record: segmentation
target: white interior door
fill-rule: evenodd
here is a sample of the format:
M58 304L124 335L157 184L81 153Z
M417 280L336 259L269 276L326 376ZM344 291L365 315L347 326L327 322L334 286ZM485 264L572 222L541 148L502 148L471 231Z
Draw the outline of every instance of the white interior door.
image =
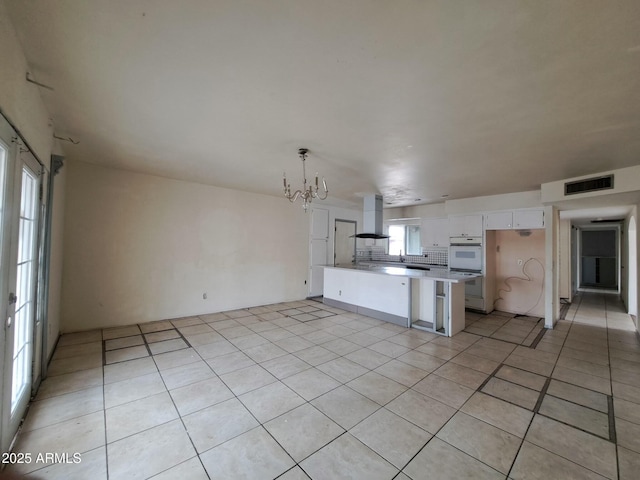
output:
M7 194L2 197L2 261L1 265L3 290L0 296L5 307L4 324L4 346L2 382L2 451L7 449L23 417L31 395L33 377L34 329L36 310L36 292L38 264L39 210L40 186L40 166L31 154L18 146L19 152L17 160L13 162L9 151L5 158L4 182L3 187Z
M323 266L327 266L328 254L329 224L329 210L314 207L311 213L310 238L310 243L309 256L310 260L309 271L309 297L314 297L323 295L323 286L324 270Z

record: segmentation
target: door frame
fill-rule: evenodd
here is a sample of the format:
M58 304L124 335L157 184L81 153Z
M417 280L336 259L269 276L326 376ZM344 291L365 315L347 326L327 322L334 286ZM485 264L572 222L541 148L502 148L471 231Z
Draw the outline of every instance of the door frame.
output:
M578 239L578 259L577 286L579 291L613 291L613 289L601 287L587 286L583 286L583 273L582 268L583 248L582 233L585 231L608 231L613 230L615 233L616 265L616 281L617 285L615 289L619 295L621 292L621 225L618 223L611 224L581 225L578 229L577 235Z
M356 235L357 231L357 221L353 220L342 219L334 218L333 254L333 264L335 267L336 257L336 242L337 234L336 236L337 228L337 223L339 222L353 224L353 235ZM355 238L354 239L353 256L353 260L355 264L356 259L356 255L357 249Z

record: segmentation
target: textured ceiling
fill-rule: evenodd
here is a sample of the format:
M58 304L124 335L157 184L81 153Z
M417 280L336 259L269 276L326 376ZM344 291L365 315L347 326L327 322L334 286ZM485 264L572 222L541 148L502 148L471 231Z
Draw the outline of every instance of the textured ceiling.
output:
M81 141L79 145L64 145L68 158L163 176L279 196L285 169L295 188L302 173L297 147L309 147L308 172L325 175L333 199L360 205L363 193L381 192L392 205L439 202L445 194L451 199L538 189L542 183L640 163L640 1L511 1L215 0L5 0L29 63L31 76L56 90L40 90L55 124L56 134Z

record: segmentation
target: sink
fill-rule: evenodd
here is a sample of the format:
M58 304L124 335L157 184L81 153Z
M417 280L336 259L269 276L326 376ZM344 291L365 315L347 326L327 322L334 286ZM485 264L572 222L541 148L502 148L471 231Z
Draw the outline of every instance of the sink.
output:
M423 270L427 271L431 270L430 267L414 266L413 266L408 265L404 267L408 269Z

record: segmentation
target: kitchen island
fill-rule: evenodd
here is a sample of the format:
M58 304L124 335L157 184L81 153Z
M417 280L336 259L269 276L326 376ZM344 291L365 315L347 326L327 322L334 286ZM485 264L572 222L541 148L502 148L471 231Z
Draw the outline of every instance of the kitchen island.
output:
M425 266L378 264L370 263L345 267L324 267L324 303L402 326L417 328L448 336L452 336L465 328L465 294L464 283L480 276L475 274L453 272L440 268L429 269Z

